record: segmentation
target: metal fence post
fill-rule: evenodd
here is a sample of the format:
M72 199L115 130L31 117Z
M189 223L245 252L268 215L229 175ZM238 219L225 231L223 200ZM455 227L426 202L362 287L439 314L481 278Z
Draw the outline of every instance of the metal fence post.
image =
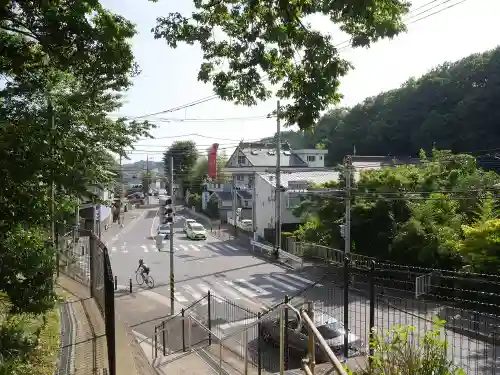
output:
M89 261L90 283L90 294L93 299L95 296L95 282L96 282L94 262L96 253L95 245L95 241L92 235L92 231L88 233L89 243Z
M289 347L288 326L288 308L285 306L289 303L289 299L288 295L285 295L284 300L285 305L284 309L284 319L285 325L283 341L284 341L284 359L283 357L284 363L284 369L285 371L289 369Z
M258 320L257 329L258 329L257 346L257 359L258 375L262 375L262 361L261 352L262 348L261 341L262 340L261 335L261 319L262 315L259 311L257 315Z
M347 333L348 332L349 326L349 310L348 306L349 302L349 266L349 259L346 255L344 258L344 317L344 327ZM344 336L344 356L347 360L349 354L348 341L348 336L346 333Z
M106 313L105 320L105 330L106 334L109 369L109 375L117 375L116 370L116 358L115 317L114 288L112 274L106 274L111 272L111 266L107 267L108 265L109 259L106 252L104 258L105 268L105 306Z
M182 348L184 353L186 350L185 333L185 311L183 307L181 310L181 318L182 316L181 322L182 326L181 330L182 340Z
M157 358L157 354L158 350L157 346L158 336L158 328L156 325L154 328L154 337L155 337L154 342L154 346L155 356L153 357Z
M372 365L374 350L371 344L374 337L375 331L374 333L375 325L375 308L376 298L375 279L376 265L375 261L372 261L370 271L370 296L369 294L370 299L369 322L370 329L369 336L369 362L370 366Z
M211 293L209 289L207 293L208 305L207 304L208 312L208 331L209 329L208 338L208 342L210 346L212 342L211 327Z
M166 328L165 321L162 321L162 328L161 326L162 332L162 342L163 352L163 356L166 356Z

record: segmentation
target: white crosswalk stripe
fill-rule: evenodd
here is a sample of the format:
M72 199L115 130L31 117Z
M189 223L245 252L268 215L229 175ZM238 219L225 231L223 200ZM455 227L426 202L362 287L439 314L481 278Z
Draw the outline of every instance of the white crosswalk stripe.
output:
M201 243L181 244L174 244L174 252L196 252L207 251L220 253L226 251L237 252L241 252L246 250L224 243L211 243L199 242ZM163 246L162 250L158 250L155 242L151 241L140 245L136 244L129 244L124 243L123 245L109 247L110 253L121 253L135 255L142 252L147 253L152 252L165 251L169 250L169 240L163 242Z
M259 303L258 298L282 298L285 294L307 288L311 285L314 281L298 275L281 273L262 277L255 278L251 277L247 279L240 278L229 280L220 280L206 279L196 281L192 283L181 283L175 288L174 297L179 303L185 304L190 304L203 298L209 291L218 297L224 298L243 304L247 301ZM203 306L207 306L208 302L205 298L199 304ZM215 298L213 303L217 303L219 299ZM168 291L165 295L170 295Z

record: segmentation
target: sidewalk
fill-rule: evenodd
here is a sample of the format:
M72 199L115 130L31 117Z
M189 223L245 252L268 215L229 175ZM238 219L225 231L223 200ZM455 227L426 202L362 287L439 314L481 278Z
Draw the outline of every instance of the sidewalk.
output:
M66 300L60 304L61 314L61 353L57 375L84 375L107 374L108 364L107 343L104 322L95 301L91 298L87 287L61 274L57 281L56 289L58 294ZM116 361L117 375L158 375L151 366L133 335L126 325L121 322L118 316L116 316L115 328L116 348Z

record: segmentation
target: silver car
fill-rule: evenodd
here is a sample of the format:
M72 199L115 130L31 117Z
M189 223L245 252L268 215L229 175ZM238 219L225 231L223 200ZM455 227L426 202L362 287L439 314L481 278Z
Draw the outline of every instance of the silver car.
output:
M344 346L344 336L348 335L349 350L359 351L362 350L363 344L361 340L355 335L345 330L343 324L334 318L329 316L321 315L314 319L316 327L332 350L337 355L342 355ZM298 326L298 320L294 313L290 312L287 326L288 328L288 342L290 349L305 357L308 350L308 331L306 323L303 325L299 333L295 331ZM261 325L261 335L264 341L273 344L279 345L280 339L280 319L277 317L269 320L264 320ZM325 353L316 341L316 362L327 362L328 358Z

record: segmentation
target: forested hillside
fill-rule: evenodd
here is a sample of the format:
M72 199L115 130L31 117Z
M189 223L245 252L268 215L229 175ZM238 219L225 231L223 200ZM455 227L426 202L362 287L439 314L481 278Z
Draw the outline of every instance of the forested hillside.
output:
M319 121L314 133L304 134L293 132L284 132L282 139L289 141L293 148L313 147L319 143L325 144L329 150L328 159L329 164L335 164L341 161L344 155L352 153L355 146L358 155L394 155L417 156L421 148L430 151L434 146L440 149L449 149L456 153L465 152L480 153L484 150L497 149L500 144L500 85L500 48L479 54L475 54L453 63L445 63L419 78L411 78L400 88L369 98L352 108L340 108L332 110Z

